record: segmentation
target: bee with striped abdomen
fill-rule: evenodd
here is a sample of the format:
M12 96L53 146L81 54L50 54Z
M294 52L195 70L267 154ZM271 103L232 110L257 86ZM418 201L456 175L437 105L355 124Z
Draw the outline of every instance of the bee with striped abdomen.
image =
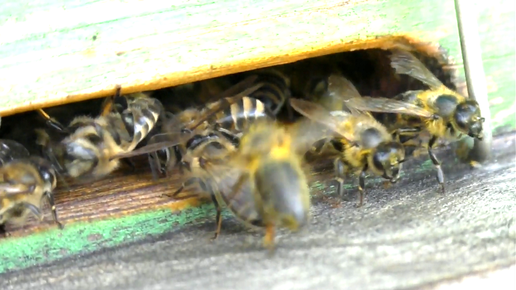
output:
M115 97L104 105L102 112L97 118L85 116L76 117L66 128L51 118L42 110L38 110L52 127L63 133L63 138L58 141L50 140L48 133L43 130L38 130L38 144L42 146L46 157L53 162L56 168L67 176L75 178L86 177L100 178L110 173L119 167L121 159L115 157L120 154L130 152L143 140L156 124L162 112L160 101L142 94L135 94L120 96L120 87L118 87Z

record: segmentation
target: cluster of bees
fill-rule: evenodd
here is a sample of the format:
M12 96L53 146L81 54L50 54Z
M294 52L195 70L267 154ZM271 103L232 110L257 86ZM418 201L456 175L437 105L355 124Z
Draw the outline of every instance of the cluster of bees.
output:
M63 177L77 179L98 179L104 177L135 156L147 155L154 179L165 178L173 171L185 178L181 188L168 196L179 199L185 188L192 188L197 195L211 198L217 209L215 239L221 231L221 205L225 204L235 216L249 226L265 228L264 245L273 249L275 228L285 228L295 231L306 225L309 219L310 198L305 169L306 153L318 156L324 152L333 151L338 192L342 195L344 177L350 173L358 175L359 207L363 204L366 174L371 173L391 183L398 182L408 148L425 147L436 169L438 182L444 192L444 178L439 161L432 150L438 139L456 140L465 136L482 139L482 119L478 104L443 85L418 58L405 50L393 50L389 54L391 68L396 75L404 75L420 81L428 89L407 91L392 98L361 96L351 81L330 63L318 77L296 70L271 68L239 74L237 79L225 78L223 82L207 81L155 91L120 96L120 87L116 95L105 99L96 117L76 117L66 126L42 109L37 111L46 124L45 128L36 129L37 143L41 156L31 155L23 145L13 140L0 140L0 224L23 221L30 214L41 217L41 200L46 199L50 204L54 220L60 227L52 193L59 181L64 182ZM419 137L423 132L431 136L427 144L422 144Z

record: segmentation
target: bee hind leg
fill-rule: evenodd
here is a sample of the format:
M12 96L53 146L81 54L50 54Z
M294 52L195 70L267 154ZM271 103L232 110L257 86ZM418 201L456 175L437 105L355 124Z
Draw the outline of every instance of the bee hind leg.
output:
M442 170L440 161L437 158L432 150L433 145L434 145L437 140L437 136L432 136L428 144L428 153L432 162L435 167L437 172L436 173L437 180L441 188L442 193L446 192L445 191L444 180L444 175Z

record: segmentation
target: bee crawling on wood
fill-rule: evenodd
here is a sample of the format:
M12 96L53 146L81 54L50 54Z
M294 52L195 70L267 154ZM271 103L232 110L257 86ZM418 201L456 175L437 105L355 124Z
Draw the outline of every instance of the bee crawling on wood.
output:
M296 136L289 132L289 128L283 127L270 120L263 120L250 126L244 133L237 149L220 158L195 157L192 169L192 174L172 196L177 196L184 188L196 183L200 184L201 190L209 193L216 205L217 211L217 227L215 238L219 235L221 224L221 208L219 204L224 202L234 214L247 225L256 227L265 228L264 245L272 251L274 247L275 228L283 227L295 232L306 225L309 219L310 197L306 178L301 163L301 156L297 151Z
M345 102L348 106L356 109L385 114L378 114L377 118L393 132L400 132L402 142L405 144L425 131L430 134L427 148L429 156L437 171L437 179L442 191L445 192L444 181L444 175L441 168L441 164L432 150L438 139L442 138L453 141L467 136L481 140L483 136L483 120L478 103L474 99L469 99L446 87L415 57L409 52L402 50L394 50L390 57L392 66L398 74L404 74L420 81L430 88L425 90L408 91L397 96L392 99L359 97L348 98Z
M385 127L373 118L369 113L355 110L351 107L348 112L344 111L329 111L320 105L312 102L293 98L290 103L296 111L313 121L328 127L334 134L314 143L313 152L318 153L329 142L340 154L334 161L339 194L343 196L344 190L343 183L345 173L356 173L359 177L359 198L358 207L362 206L365 193L365 182L366 172L370 171L395 184L398 180L402 165L405 160L405 151L403 145L390 134ZM330 79L330 85L338 85L341 94L348 96L360 97L354 86L342 76L332 75Z
M120 161L119 154L130 152L143 140L156 124L162 112L162 107L159 101L142 93L120 96L121 87L118 87L116 95L105 103L99 116L94 118L86 116L78 116L66 127L50 117L42 110L37 110L47 121L47 125L62 135L62 139L58 141L52 140L47 132L41 129L37 130L38 136L37 143L43 147L45 157L51 161L59 171L70 177L77 178L88 177L99 178L107 175L119 167Z
M9 222L17 224L21 224L25 221L29 214L34 214L40 221L43 217L41 210L41 202L45 197L50 205L54 221L61 230L63 226L58 220L53 195L53 191L56 186L56 173L49 162L42 158L35 156L31 156L26 148L18 142L12 140L0 139L0 232L5 233L5 223Z

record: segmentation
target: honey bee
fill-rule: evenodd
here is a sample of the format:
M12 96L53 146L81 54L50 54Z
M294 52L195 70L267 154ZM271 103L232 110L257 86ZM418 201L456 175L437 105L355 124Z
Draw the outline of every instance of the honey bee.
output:
M46 160L40 157L34 156L30 156L28 151L24 146L17 142L12 140L0 139L0 232L5 233L5 222L11 222L17 224L22 224L31 213L41 220L43 216L40 208L43 198L47 199L50 205L54 221L61 230L63 226L58 220L53 195L53 191L57 185L56 173L50 163Z
M379 113L396 113L394 114L379 114L378 119L392 131L400 132L404 143L418 136L424 131L428 132L430 136L428 143L428 154L437 171L437 179L442 191L445 192L444 181L444 175L441 168L441 164L432 150L438 139L441 138L454 141L467 136L481 140L483 136L482 130L484 119L481 115L478 103L474 99L469 99L446 87L415 57L407 51L399 50L394 50L390 57L392 66L397 74L404 74L420 81L430 88L426 90L407 91L391 99L383 98L349 98L345 101L348 106L356 109Z
M37 143L43 147L44 154L55 166L59 171L72 178L87 177L100 178L110 173L119 167L120 161L117 155L134 150L138 143L143 140L156 124L162 112L162 107L159 101L143 94L134 94L120 97L120 86L114 98L105 104L101 114L95 118L84 116L77 117L66 127L50 117L42 110L37 111L47 120L48 126L63 134L63 138L56 142L52 140L47 132L43 130L37 130L38 136Z
M164 132L151 137L146 146L119 156L126 158L131 156L149 154L149 160L154 178L157 178L158 168L161 173L167 174L171 167L179 164L181 173L184 166L189 170L190 165L182 158L186 153L196 156L196 152L203 152L207 149L219 152L226 152L226 150L233 150L237 147L243 131L251 124L263 118L273 118L273 113L259 100L249 96L264 84L259 83L229 97L223 97L217 101L208 104L201 109L193 108L188 109L168 119L162 130ZM237 92L235 88L242 88L244 84L248 84L257 77L252 76L224 92L222 96ZM175 159L175 165L170 164Z
M405 151L403 145L394 139L384 126L374 119L369 113L353 110L349 112L341 111L330 112L320 105L309 101L291 98L291 106L298 112L309 119L327 127L338 135L322 139L324 142L316 142L312 150L317 152L325 143L330 142L337 151L341 152L334 162L339 195L343 195L344 189L343 185L345 173L355 172L359 178L359 198L358 207L362 206L365 193L365 180L366 172L369 171L393 183L398 181L402 165L405 160ZM341 90L353 95L359 95L355 88L347 79L340 77Z
M198 164L197 168L201 170L201 174L195 174L184 183L172 196L179 194L185 187L198 182L204 190L209 190L217 207L217 229L215 237L219 235L221 224L220 203L224 202L234 214L248 226L265 228L264 246L273 251L274 245L275 229L280 226L295 232L307 224L309 217L310 197L306 178L302 166L301 156L297 153L296 135L289 133L289 128L283 127L271 120L265 120L252 124L245 132L240 141L240 146L234 151L222 158L217 159L197 158Z

